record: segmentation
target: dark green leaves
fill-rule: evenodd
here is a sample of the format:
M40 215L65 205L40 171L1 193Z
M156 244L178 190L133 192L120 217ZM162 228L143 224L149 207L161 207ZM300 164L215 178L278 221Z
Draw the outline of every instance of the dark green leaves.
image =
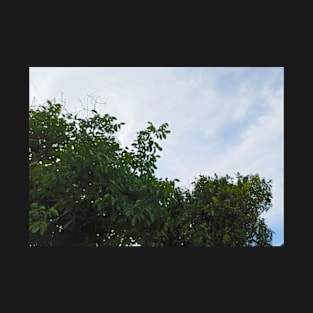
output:
M158 152L163 150L160 143L170 133L167 122L156 128L149 120L147 128L138 132L130 149L121 147L116 135L124 123L117 123L117 118L108 114L100 115L95 109L85 118L80 118L76 115L62 113L62 105L48 101L46 105L29 111L29 180L30 184L29 203L29 228L30 244L42 246L126 246L136 243L147 246L268 246L273 235L260 215L271 207L271 182L254 175L242 176L238 173L235 179L228 176L218 177L201 176L193 182L193 190L177 188L174 184L180 180L158 179L154 173L157 168Z
M116 134L125 123L118 123L117 118L108 114L100 115L94 108L88 118L82 118L77 115L62 112L62 105L48 101L46 105L30 111L29 117L30 177L30 199L29 222L30 240L32 244L49 245L93 245L91 238L97 238L96 233L103 234L97 240L98 245L120 244L130 242L135 242L143 236L152 236L154 227L159 227L161 214L160 203L164 203L167 196L166 192L162 190L158 191L163 186L154 176L158 156L155 151L163 150L157 140L163 139L168 132L166 123L157 128L149 121L147 129L138 132L137 136L132 145L132 149L122 149L117 139ZM145 227L150 227L150 232L145 231Z
M47 229L47 223L45 222L37 222L35 223L30 225L29 227L29 231L32 233L37 233L39 230L39 232L42 237Z
M39 224L40 230L40 235L43 235L47 229L47 223L46 222L42 222Z
M39 231L40 227L40 224L39 223L35 223L31 225L30 224L29 230L31 233L35 233Z
M50 211L48 211L51 217L57 217L59 214L58 210L55 208L53 207L48 210Z
M166 138L166 134L171 131L167 130L168 124L166 123L162 124L158 129L149 121L148 123L149 125L146 130L137 133L137 139L131 144L134 148L131 153L132 153L132 161L131 166L137 169L132 172L142 175L149 176L153 176L155 169L157 169L156 160L160 157L156 153L157 150L161 151L163 149L156 140L161 140Z

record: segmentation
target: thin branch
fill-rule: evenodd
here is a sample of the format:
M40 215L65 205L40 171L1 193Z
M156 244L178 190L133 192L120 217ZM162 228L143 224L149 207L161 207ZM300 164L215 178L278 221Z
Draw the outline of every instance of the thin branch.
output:
M49 224L50 224L57 221L62 217L71 212L69 211L67 212L65 212L56 218L50 221Z
M68 225L74 221L74 219L72 219L64 225L63 230L65 230L68 226Z

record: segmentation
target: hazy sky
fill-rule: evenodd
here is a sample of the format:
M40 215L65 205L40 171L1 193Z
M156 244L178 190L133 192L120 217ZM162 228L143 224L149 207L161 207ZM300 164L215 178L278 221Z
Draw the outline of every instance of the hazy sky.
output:
M99 113L108 113L117 117L119 122L126 123L118 134L118 138L123 146L128 145L136 138L136 132L148 127L147 121L151 121L156 127L167 121L171 131L166 140L161 142L163 149L160 153L161 157L157 162L156 176L171 179L178 178L181 186L188 187L200 174L213 176L214 174L235 176L237 172L243 175L259 173L262 178L273 180L273 206L264 216L268 225L275 233L273 237L273 245L281 245L284 241L284 118L284 67L276 67L127 67L89 68L85 67L30 67L29 72L29 104L42 104L47 100L63 100L68 111L73 112L80 111L83 105L93 108L91 95L100 102L96 108Z

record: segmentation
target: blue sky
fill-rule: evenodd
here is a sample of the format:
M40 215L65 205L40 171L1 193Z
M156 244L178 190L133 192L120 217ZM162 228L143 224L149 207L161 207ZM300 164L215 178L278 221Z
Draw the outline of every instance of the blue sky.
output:
M92 107L90 94L99 100L97 108L99 113L108 113L117 117L119 122L126 122L118 136L122 145L129 145L135 137L137 131L144 129L150 120L156 127L167 121L171 132L165 141L161 142L163 149L160 153L161 157L157 163L156 176L170 179L179 178L179 186L190 187L191 182L201 174L213 176L213 174L234 176L238 172L243 175L259 173L261 177L273 180L273 206L264 216L269 227L275 232L272 243L277 246L284 242L284 145L284 67L173 67L118 67L100 68L32 67L28 70L30 75L29 94L30 104L42 104L48 99L65 100L65 108L72 112L82 110L82 104Z

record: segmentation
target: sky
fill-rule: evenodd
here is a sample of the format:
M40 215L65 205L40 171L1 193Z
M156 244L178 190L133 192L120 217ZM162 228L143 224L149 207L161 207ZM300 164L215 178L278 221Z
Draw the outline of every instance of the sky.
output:
M177 186L192 188L191 183L201 175L227 175L234 177L238 172L242 175L259 174L261 178L272 179L272 206L268 212L263 215L269 228L274 231L272 245L281 245L284 241L284 67L29 67L29 105L43 104L48 100L61 101L69 112L79 112L85 107L94 108L94 100L97 100L96 110L101 114L107 113L116 117L118 121L126 123L118 133L118 138L122 146L129 146L136 137L136 132L145 129L150 121L157 127L166 122L171 132L160 144L163 149L157 162L156 176L160 178L179 179Z

